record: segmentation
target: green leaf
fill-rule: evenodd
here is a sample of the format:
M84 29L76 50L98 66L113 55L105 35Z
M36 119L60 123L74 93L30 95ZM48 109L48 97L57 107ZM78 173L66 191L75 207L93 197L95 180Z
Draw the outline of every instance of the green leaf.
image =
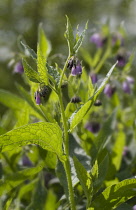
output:
M82 44L83 40L85 36L88 25L88 20L85 26L85 29L84 30L78 38L75 45L73 49L74 49L74 53L76 54L77 53L79 49Z
M64 35L67 40L69 49L69 55L71 55L72 57L73 53L73 50L75 39L74 40L73 30L69 19L67 15L66 18L67 20L66 31Z
M112 160L111 159L113 166L114 164L114 168L116 169L117 172L120 168L122 159L123 156L122 156L125 144L125 141L126 137L124 133L123 132L119 132L116 138L116 139L112 152L111 156Z
M88 173L84 167L79 161L76 157L73 158L74 162L74 165L76 170L77 176L81 184L84 191L85 195L87 199L87 207L89 207L91 203L93 190L92 181L90 174Z
M47 62L46 65L48 71L49 77L50 75L49 79L51 79L51 80L56 86L56 82L58 84L60 79L60 75L57 69L52 66L49 66L49 64ZM50 78L50 77L51 77L52 78Z
M21 41L20 44L21 42L21 44L30 55L33 59L37 59L37 56L34 50L29 47L29 46L25 44Z
M16 85L19 91L23 97L26 101L29 106L30 106L34 113L38 118L41 118L41 116L44 121L45 119L43 113L41 111L34 101L32 100L31 96L22 86L17 83L16 84Z
M25 125L29 123L29 115L30 113L27 105L26 103L26 107L25 105L22 110L18 111L15 112L18 120L14 128L15 128Z
M93 177L93 183L94 193L96 193L98 191L102 184L106 176L108 170L109 164L109 158L107 154L102 161L100 162L102 163L100 163L96 161L94 166L93 167L91 172ZM95 174L94 172L96 168L97 168L97 170Z
M46 64L46 60L42 54L42 52L40 48L40 46L38 43L37 50L37 67L40 78L40 81L46 85L48 85L48 78Z
M113 112L110 116L104 123L98 135L94 140L90 153L92 158L92 161L95 161L98 156L99 153L103 148L109 138L112 134L113 129L112 127L115 116L115 112Z
M32 178L32 176L36 174L43 169L44 165L42 162L41 164L40 164L36 167L28 169L26 169L22 171L17 172L11 175L10 175L3 180L0 180L0 196L4 194L5 193L7 193L15 187L22 183L24 181L30 178Z
M32 68L27 62L24 58L22 61L24 69L24 71L26 75L29 79L29 80L33 82L40 83L41 81L40 82L40 77L38 73L32 69Z
M39 177L39 178L38 182L37 182L33 193L31 202L27 208L25 209L28 210L32 210L34 209L39 210L44 209L45 199L46 201L46 196L47 192L44 186L44 183L42 177Z
M120 182L105 189L92 203L90 210L94 210L92 209L99 210L101 209L106 210L110 210L115 209L121 204L125 202L135 196L136 196L136 179L127 179Z
M107 74L105 78L99 87L91 98L89 98L89 99L86 103L73 113L69 120L70 124L70 132L81 122L84 117L88 112L90 109L92 105L99 95L103 90L111 75L117 63L117 61L112 67Z
M39 24L38 33L38 40L39 46L41 53L42 56L44 56L44 58L47 58L49 54L51 51L51 45L49 41L46 36L42 27L42 24Z
M55 194L51 191L53 190L49 190L47 195L46 202L44 208L46 210L56 210L56 199L57 201Z
M5 134L0 136L0 142L1 152L3 152L9 150L16 149L16 147L19 147L31 144L36 144L42 147L42 148L52 152L56 154L61 160L63 159L62 154L63 156L62 145L62 132L60 128L57 124L52 123L48 123L40 122L39 123L35 123L24 126L21 127L8 132Z
M6 106L12 109L17 110L21 110L24 105L25 105L25 101L18 96L15 96L17 95L11 93L8 91L0 89L0 102Z

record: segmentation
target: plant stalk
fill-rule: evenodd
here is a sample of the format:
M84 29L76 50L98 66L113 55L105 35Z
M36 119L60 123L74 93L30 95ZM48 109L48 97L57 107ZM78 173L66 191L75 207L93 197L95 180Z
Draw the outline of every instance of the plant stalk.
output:
M71 173L71 169L69 159L69 144L68 131L68 127L65 115L63 102L62 97L61 87L60 85L59 93L58 93L60 105L62 116L63 123L64 133L64 153L66 154L67 160L63 163L64 165L64 167L67 179L68 185L69 195L69 199L71 210L76 210L75 205L74 194L72 184ZM63 80L63 77L62 78Z

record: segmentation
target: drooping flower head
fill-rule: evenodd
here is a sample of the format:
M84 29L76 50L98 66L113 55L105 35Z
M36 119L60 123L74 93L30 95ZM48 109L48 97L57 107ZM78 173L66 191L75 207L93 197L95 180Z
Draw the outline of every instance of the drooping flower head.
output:
M100 124L97 122L88 122L85 126L86 129L91 132L95 134L96 132L97 134L100 129Z
M131 90L129 82L126 80L125 80L122 85L122 88L125 93L130 94L131 92Z
M39 105L41 104L41 96L39 91L37 91L36 90L35 95L36 104Z
M99 33L95 33L90 37L90 41L95 44L97 48L99 48L103 47L103 46L107 39L104 37Z
M80 97L76 96L74 96L73 98L72 96L71 103L77 103L81 102L81 101Z
M97 74L93 73L90 75L93 85L94 84L96 84L98 80Z
M116 89L116 88L111 86L110 84L106 84L105 88L104 89L104 94L108 96L107 97L111 98L114 93Z
M13 73L17 73L21 74L25 71L24 70L23 66L21 62L19 62L15 64L14 68Z

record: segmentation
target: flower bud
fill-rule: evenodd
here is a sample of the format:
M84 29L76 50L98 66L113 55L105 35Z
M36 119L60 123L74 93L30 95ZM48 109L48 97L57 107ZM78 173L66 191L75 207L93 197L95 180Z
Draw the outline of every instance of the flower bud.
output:
M104 44L106 40L106 38L102 37L102 35L98 33L94 33L90 38L90 41L95 44L97 48L99 48L103 47Z
M71 99L71 103L77 103L81 102L81 101L80 97L76 96Z
M130 76L127 76L126 79L129 84L134 84L134 78Z
M41 96L39 91L37 91L36 90L35 95L36 104L39 105L41 104Z
M90 76L93 84L97 83L98 79L97 74L93 73L92 72L91 76Z
M17 73L21 74L25 71L24 70L23 66L21 62L20 62L16 63L16 65L14 67L13 73Z
M91 132L95 134L96 132L97 134L100 129L100 124L97 122L88 122L85 126L86 129Z
M104 94L108 96L110 98L111 98L115 91L116 90L114 86L113 88L110 84L106 84L106 85L104 89Z
M130 94L131 92L130 84L126 81L124 81L122 85L122 88L125 93Z
M94 104L94 106L101 106L102 104L103 103L99 100L96 100Z
M79 60L76 62L76 65L75 63L71 70L71 75L74 76L81 75L82 73L82 67Z
M126 56L120 55L118 54L116 58L118 60L118 64L116 64L120 67L126 66L125 65L127 61L125 57Z

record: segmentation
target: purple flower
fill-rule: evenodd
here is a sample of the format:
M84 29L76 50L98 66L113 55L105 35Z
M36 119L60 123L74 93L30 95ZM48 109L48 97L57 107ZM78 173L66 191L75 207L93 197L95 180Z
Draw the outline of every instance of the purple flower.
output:
M20 62L16 63L16 65L14 67L14 68L13 72L16 73L22 74L24 71L24 70L23 66L21 62Z
M97 83L98 79L97 74L93 73L91 75L91 79L93 84Z
M130 76L127 76L126 79L129 84L134 84L134 78Z
M76 76L77 75L81 75L82 73L82 67L79 60L78 60L76 64L75 63L71 70L71 75Z
M103 38L101 34L97 33L95 33L90 37L90 41L96 45L96 47L101 48L104 44L106 40L106 38Z
M109 84L106 84L105 88L104 89L104 94L108 96L110 98L111 98L115 91L115 87L113 87Z
M23 155L22 162L23 166L27 166L31 167L32 165L32 163L26 155L24 157Z
M85 126L85 128L89 131L93 133L98 133L98 132L100 129L100 124L97 122L88 122Z
M118 64L116 64L120 67L126 66L125 65L127 62L127 60L125 56L118 54L116 58L118 60Z
M122 88L125 93L130 94L131 92L130 83L129 85L128 81L124 81L122 85Z
M136 206L135 204L132 208L132 210L136 210Z
M35 98L37 106L38 105L40 105L41 101L41 96L39 91L36 91L35 94Z

